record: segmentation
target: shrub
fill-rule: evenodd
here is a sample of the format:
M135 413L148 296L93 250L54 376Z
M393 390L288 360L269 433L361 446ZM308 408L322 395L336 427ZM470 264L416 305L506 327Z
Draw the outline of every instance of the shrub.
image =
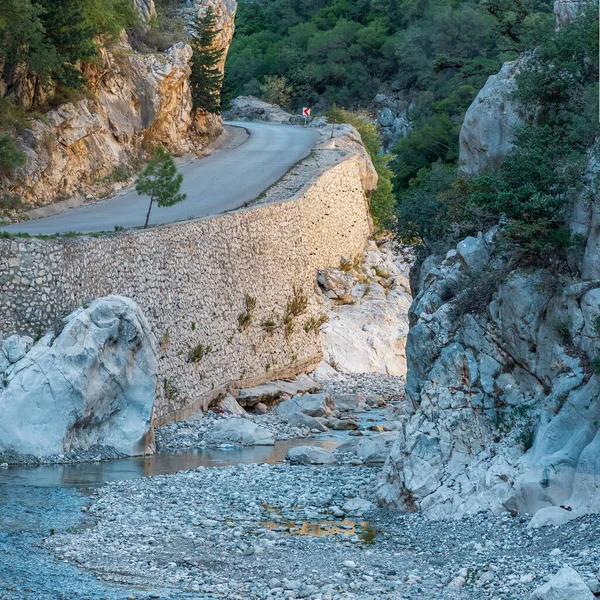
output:
M256 298L246 294L244 299L245 305L245 311L238 316L238 325L241 331L250 326L252 319L252 313L256 306Z
M198 344L193 348L189 350L188 354L188 358L189 362L196 363L200 362L201 360L209 354L211 350L211 346L206 346L206 347L202 344Z
M287 80L284 76L272 75L274 76L266 75L264 82L260 87L260 96L262 100L271 104L275 104L280 106L284 106L288 105L292 97L293 90L288 84Z
M382 147L376 127L366 116L352 113L338 107L334 104L325 114L329 121L333 123L347 123L353 125L359 132L364 145L378 174L378 181L376 189L372 193L370 201L371 214L376 225L384 229L391 228L395 221L394 209L395 205L392 183L392 172L389 166L392 156L382 153Z
M26 158L25 154L18 149L12 139L8 136L0 136L0 175L8 176L17 168L21 166L25 163Z
M21 197L18 195L5 194L7 195L0 196L0 213L5 212L18 210L23 207L23 203Z
M277 326L277 324L276 320L274 316L271 316L264 320L261 324L262 328L268 333L272 333L276 330Z
M308 299L301 288L299 288L294 285L293 288L293 295L288 300L286 306L285 314L294 317L300 316L306 312L308 304Z
M306 333L318 333L321 327L324 323L328 322L329 318L326 314L322 314L317 317L311 317L306 321L304 325L304 329Z

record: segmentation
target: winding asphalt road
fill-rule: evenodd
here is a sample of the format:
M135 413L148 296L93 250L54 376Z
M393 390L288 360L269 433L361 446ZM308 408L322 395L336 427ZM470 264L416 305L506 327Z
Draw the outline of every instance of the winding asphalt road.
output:
M244 127L251 135L244 143L232 149L221 150L203 159L186 164L178 168L184 177L181 191L187 194L186 200L173 206L161 208L155 205L152 210L149 224L156 225L214 215L240 207L246 202L255 198L283 176L295 163L309 155L318 137L317 130L263 123L242 123L232 122L227 125ZM0 230L12 233L28 233L33 235L75 232L86 233L114 230L115 226L126 228L138 227L143 225L148 207L148 196L139 196L133 188L123 194L104 201L72 209L59 214L4 227Z

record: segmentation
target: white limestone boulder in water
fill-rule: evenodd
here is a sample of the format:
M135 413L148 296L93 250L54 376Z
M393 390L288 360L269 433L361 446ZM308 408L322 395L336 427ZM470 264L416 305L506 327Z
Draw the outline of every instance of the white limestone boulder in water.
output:
M157 377L156 341L142 312L133 300L117 296L96 299L87 309L80 308L66 318L64 327L57 337L50 332L5 372L6 386L0 393L0 454L9 453L48 456L97 445L111 447L127 455L141 454L148 450L152 437L152 415Z
M251 446L260 445L273 446L275 442L275 438L271 432L264 428L259 426L248 420L243 418L231 418L217 423L211 432L206 436L206 442L212 445L217 445L229 443L234 443Z
M332 464L336 463L336 459L333 453L325 449L312 446L297 446L289 449L286 454L286 460L298 464Z

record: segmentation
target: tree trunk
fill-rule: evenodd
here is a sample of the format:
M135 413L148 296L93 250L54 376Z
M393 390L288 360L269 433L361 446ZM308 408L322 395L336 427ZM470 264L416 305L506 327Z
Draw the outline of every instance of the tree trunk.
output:
M148 226L150 216L153 200L153 196L151 196L150 201L149 208L147 214L145 223L144 228L145 230Z

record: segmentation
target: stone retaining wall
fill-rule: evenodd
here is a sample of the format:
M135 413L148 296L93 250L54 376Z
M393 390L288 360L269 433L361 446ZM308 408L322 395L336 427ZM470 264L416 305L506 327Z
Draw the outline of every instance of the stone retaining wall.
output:
M362 251L370 231L368 211L361 179L359 156L352 155L322 174L290 200L239 211L212 218L138 231L130 231L101 236L54 239L18 238L0 240L0 332L38 335L72 310L98 297L116 293L136 300L149 320L161 347L159 398L155 415L160 423L205 406L218 390L233 383L241 387L283 375L291 376L314 365L322 357L319 332L304 330L309 318L320 315L320 298L316 285L316 269L340 264L340 256L354 256ZM306 311L289 319L287 331L282 319L288 302L294 298L295 291L307 299ZM246 296L255 300L255 306L248 312ZM197 348L197 362L190 360L190 351ZM264 322L270 320L277 324L274 330Z

